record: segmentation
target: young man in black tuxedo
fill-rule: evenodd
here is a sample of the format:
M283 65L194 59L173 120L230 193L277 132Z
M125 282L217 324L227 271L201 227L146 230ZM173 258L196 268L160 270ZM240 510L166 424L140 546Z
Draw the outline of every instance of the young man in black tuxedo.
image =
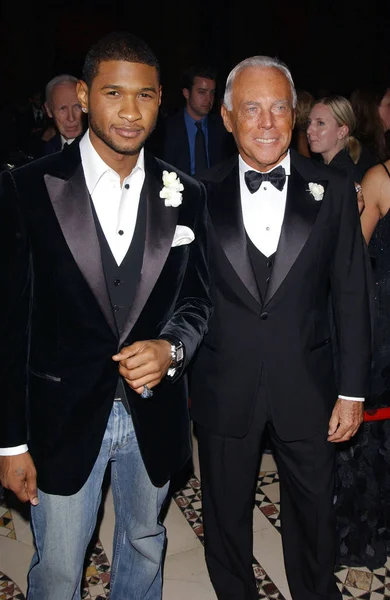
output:
M296 95L290 71L276 59L255 56L240 63L228 78L222 113L226 128L233 133L240 154L208 172L206 180L210 218L210 269L214 310L191 376L192 417L197 424L200 457L206 558L211 578L219 600L253 600L258 597L252 567L252 515L263 431L268 428L278 466L281 485L281 513L284 560L293 600L341 600L333 573L335 550L335 533L332 506L335 444L348 439L356 433L362 419L370 362L370 327L364 249L353 182L289 150L293 126ZM338 385L335 380L329 316L329 294L333 302L339 346Z
M89 118L89 128L84 137L58 153L2 176L0 191L3 288L2 292L3 338L1 359L1 380L5 418L0 434L0 475L2 484L32 504L32 521L37 550L29 575L28 600L79 600L84 555L95 526L104 472L110 462L116 519L111 585L111 599L154 600L161 599L161 559L166 533L158 518L171 474L181 469L191 454L185 371L204 334L210 312L205 225L204 186L143 151L143 145L155 125L161 96L158 61L144 42L127 33L108 34L88 52L78 90L80 105Z

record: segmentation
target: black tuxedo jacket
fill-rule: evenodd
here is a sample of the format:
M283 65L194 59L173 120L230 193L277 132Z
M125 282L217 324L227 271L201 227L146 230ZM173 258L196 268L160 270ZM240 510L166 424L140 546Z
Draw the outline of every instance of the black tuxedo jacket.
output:
M175 114L166 118L163 128L163 141L162 158L184 172L190 174L190 153L188 137L184 116L184 111L181 110ZM223 125L221 117L216 114L208 114L208 152L210 167L219 163L230 157L236 150L233 137L226 130Z
M261 302L246 245L239 190L238 161L236 157L210 171L206 182L210 222L210 268L214 309L207 334L197 356L191 378L192 417L201 425L223 435L242 437L247 433L259 391L269 405L277 433L284 440L304 439L317 434L326 424L338 394L359 397L367 394L370 357L370 326L364 249L354 189L351 181L330 169L291 152L291 173L289 177L285 215L266 297ZM334 306L338 336L340 381L336 390L328 306L330 292ZM309 191L309 182L322 184L325 192L322 201L316 201Z
M181 207L166 207L159 195L162 185L162 171L172 167L145 153L147 218L144 257L135 297L122 334L118 336L101 260L99 244L81 162L78 141L63 151L2 175L0 189L2 339L0 376L4 419L0 431L0 447L16 446L27 441L37 468L39 487L49 493L69 495L80 489L88 477L98 454L112 405L118 377L118 366L110 358L121 348L135 341L163 337L181 339L185 347L185 369L203 337L210 312L205 225L205 197L203 185L179 172L184 188ZM155 388L153 398L146 401L126 386L139 445L147 469L154 484L161 485L189 459L190 441L186 378L181 376L172 382L165 379ZM171 247L177 224L189 226L197 237L191 244Z

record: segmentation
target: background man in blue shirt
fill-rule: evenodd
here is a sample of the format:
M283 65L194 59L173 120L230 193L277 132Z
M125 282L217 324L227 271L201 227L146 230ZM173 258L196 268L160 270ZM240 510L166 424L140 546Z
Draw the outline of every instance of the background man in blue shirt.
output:
M225 129L219 114L211 114L216 92L216 73L208 67L191 67L185 74L182 91L186 102L185 107L166 119L164 126L162 157L181 170L192 175L198 175L208 168L222 161L234 153L235 149L234 141Z

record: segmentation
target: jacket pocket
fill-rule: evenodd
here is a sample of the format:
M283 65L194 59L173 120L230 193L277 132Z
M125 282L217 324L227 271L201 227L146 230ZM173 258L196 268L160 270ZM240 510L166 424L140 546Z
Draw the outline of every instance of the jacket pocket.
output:
M331 338L328 338L316 344L310 348L310 352L320 349L326 346L331 342Z
M54 375L53 374L43 373L35 370L31 368L29 368L29 372L35 376L44 379L57 383L60 383L62 380L62 378Z

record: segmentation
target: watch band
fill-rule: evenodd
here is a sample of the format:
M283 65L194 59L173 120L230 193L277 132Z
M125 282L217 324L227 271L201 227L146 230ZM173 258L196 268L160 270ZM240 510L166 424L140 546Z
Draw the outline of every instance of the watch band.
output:
M168 340L171 345L171 364L167 372L167 377L173 377L176 373L177 369L180 367L183 362L184 358L184 346L182 342L178 341L177 343L173 343Z

